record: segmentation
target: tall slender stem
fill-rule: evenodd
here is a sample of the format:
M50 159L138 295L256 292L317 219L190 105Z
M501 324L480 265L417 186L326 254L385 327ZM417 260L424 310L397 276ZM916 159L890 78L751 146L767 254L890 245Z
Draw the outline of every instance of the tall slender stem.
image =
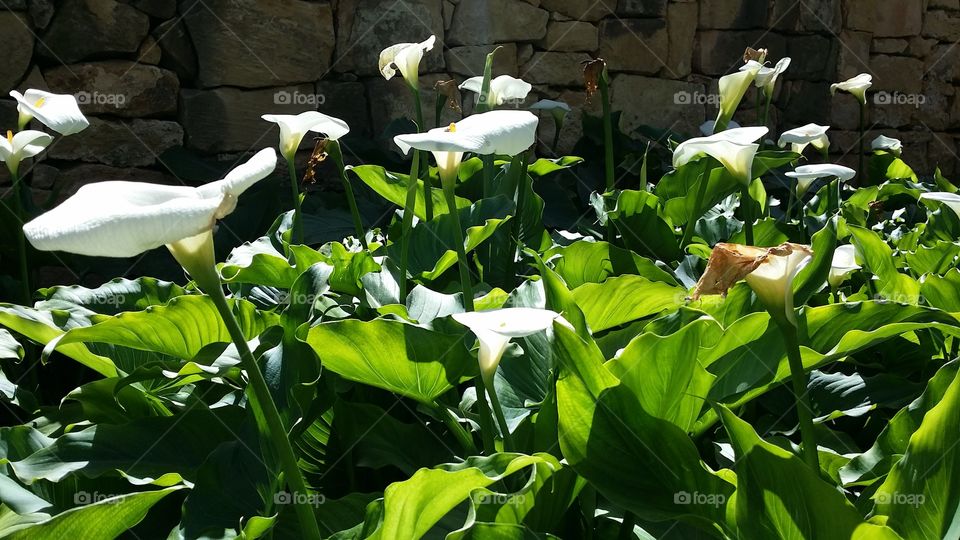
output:
M455 178L450 181L442 180L443 189L455 231L455 238L456 244L455 248L459 264L459 268L461 281L461 287L464 305L466 311L474 311L473 293L471 284L470 273L468 262L465 252L463 231L457 210L455 192Z
M503 437L504 445L504 451L509 452L515 449L509 427L507 422L494 385L492 376L489 381L485 381L485 385L491 401L492 407Z
M462 448L467 455L477 455L477 449L472 438L458 421L447 407L438 403L435 408L435 412L441 419L449 430L457 439Z
M17 224L17 243L21 289L24 305L30 305L31 296L30 274L27 256L27 251L25 237L22 226L25 221L25 212L22 199L21 186L20 179L16 171L11 171L13 205L11 212L14 217L14 223Z
M864 117L866 105L865 102L860 104L859 113L859 136L857 142L858 164L858 168L857 173L861 175L865 175L863 162L864 162L863 142L864 132Z
M744 212L744 224L745 240L746 244L751 246L754 245L753 222L754 218L753 213L753 202L748 185L742 187L741 198L741 202Z
M408 187L402 220L401 239L401 252L400 273L399 278L400 294L399 301L404 304L407 294L407 272L409 260L409 252L411 236L411 232L415 210L416 196L418 188L417 178L420 160L419 155L420 151L415 149L411 166L411 170L408 182ZM427 198L430 198L427 192Z
M607 192L613 190L615 182L614 177L614 154L611 109L609 94L609 89L605 73L599 77L598 85L601 96L603 121L604 139L604 160L605 184Z
M366 250L367 246L365 231L360 216L358 207L351 184L346 174L342 152L340 145L338 141L328 141L327 153L332 156L337 167L343 186L352 217L356 236Z
M425 132L425 127L419 88L416 86L411 86L414 101L417 126L417 133ZM434 212L432 194L432 189L429 179L429 175L425 175L423 180L425 200L425 217L427 221L431 221L434 216ZM421 172L426 172L428 171L426 154L415 153L413 157L415 161L419 159L423 160ZM419 174L414 178L419 179ZM412 184L416 185L415 180ZM439 120L439 113L437 116Z
M820 471L812 414L812 410L807 393L807 376L803 367L797 332L797 328L791 324L784 322L779 325L784 336L791 375L796 408L800 426L803 456L808 465L819 475Z
M294 161L292 154L287 160L288 169L294 206L294 212L291 233L291 244L302 244L303 240L302 231L301 202L299 190L298 186L299 180L296 173Z
M493 433L493 418L490 409L488 402L487 404L485 385L481 376L477 376L474 381L479 411L479 416L481 436L485 454L490 455L496 452L496 450Z
M283 422L263 375L247 344L246 339L228 304L218 280L216 287L211 286L205 291L210 296L219 312L239 352L242 364L248 375L250 382L249 402L255 413L266 421L270 437L279 456L286 483L292 492L292 499L301 529L300 534L305 538L320 539L321 535L312 506L309 503L309 492L298 465L298 461L284 427Z
M516 266L518 260L517 253L518 248L522 246L521 236L522 234L522 212L526 201L525 200L527 184L528 159L526 150L518 155L519 161L515 158L514 163L511 168L515 165L519 165L519 173L517 181L517 186L516 209L514 217L513 230L513 236L516 240L516 245L512 244L507 248L506 252L509 258L507 267L513 272L513 276L517 275L519 270Z
M482 178L483 182L482 189L482 198L488 198L493 196L494 188L493 184L494 174L494 155L482 155L481 160L483 165L482 170Z

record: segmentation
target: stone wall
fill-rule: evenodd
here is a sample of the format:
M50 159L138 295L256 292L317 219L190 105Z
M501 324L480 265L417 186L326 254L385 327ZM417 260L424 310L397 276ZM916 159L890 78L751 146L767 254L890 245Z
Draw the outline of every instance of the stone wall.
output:
M313 108L345 119L357 134L376 137L393 118L410 113L412 100L402 81L384 81L376 69L379 51L392 43L419 41L435 33L438 46L423 58L421 85L429 90L434 81L480 75L485 54L500 43L495 71L521 77L535 86L527 104L543 97L564 100L576 108L561 136L561 151L568 151L580 135L579 111L598 107L585 101L579 64L596 55L608 60L615 110L622 110L621 128L628 132L643 124L695 134L699 124L715 114L716 78L737 68L745 46L768 47L772 61L789 55L793 62L778 86L770 124L782 131L811 121L829 125L837 161L855 162L846 152L855 142L858 117L856 101L847 94L831 98L828 84L865 71L874 75L874 89L867 120L869 131L902 138L908 161L925 174L938 165L948 173L958 172L957 139L960 134L960 100L954 95L960 76L960 0L704 0L329 0L3 0L0 25L7 56L0 71L0 92L31 87L77 94L92 124L84 133L58 140L35 169L34 187L112 178L156 178L165 174L164 153L179 146L199 155L225 158L276 143L276 127L259 119L261 113L294 113ZM0 128L13 127L17 115L11 99L0 100ZM749 123L755 115L749 93L738 119ZM544 116L540 133L546 142L552 138L553 121ZM424 109L431 120L435 95L427 89L423 95Z

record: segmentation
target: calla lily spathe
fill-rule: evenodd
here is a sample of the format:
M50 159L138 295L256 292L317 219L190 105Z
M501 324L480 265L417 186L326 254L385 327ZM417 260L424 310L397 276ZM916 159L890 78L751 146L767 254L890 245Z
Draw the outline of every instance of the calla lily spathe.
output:
M831 128L828 126L823 126L813 123L789 130L781 134L778 142L779 148L784 148L787 144L791 144L791 150L796 153L801 154L808 145L811 145L819 151L823 152L829 149L830 143L826 133Z
M862 73L848 80L838 83L831 84L830 90L831 94L835 94L838 90L850 93L856 97L862 105L866 105L866 91L872 86L872 76L868 74Z
M831 266L828 276L828 283L832 288L836 288L846 280L849 275L862 267L856 261L856 251L855 246L849 244L836 247L833 256Z
M349 127L345 121L326 115L317 111L307 111L296 115L279 115L267 114L260 116L264 120L278 124L280 129L280 151L287 160L292 160L303 138L307 132L323 133L329 140L337 140L349 133Z
M772 97L774 92L776 83L780 75L784 73L790 65L791 59L788 57L784 57L777 62L773 67L769 67L761 65L757 71L754 83L756 87L761 89L766 97ZM742 71L747 66L741 68ZM749 69L754 69L752 65Z
M91 256L130 257L160 246L173 244L211 231L216 221L231 213L236 207L238 196L258 181L269 175L276 167L276 152L272 149L264 149L226 175L223 179L197 187L161 185L141 182L111 181L86 184L59 206L24 225L25 236L35 248L42 251L62 251Z
M793 283L797 275L811 261L813 253L809 246L787 242L775 247L765 248L728 243L718 243L712 251L705 271L696 285L692 298L697 300L701 295L714 294L725 294L732 285L742 279L746 281L773 318L796 325L793 302Z
M17 175L21 161L39 154L52 142L53 137L45 132L34 130L26 130L15 134L11 131L7 132L6 137L0 137L0 160L6 163L8 169L13 175Z
M528 108L531 110L542 110L550 113L558 124L563 122L566 115L572 111L571 107L565 103L566 102L544 99L535 103Z
M747 127L731 129L706 137L693 138L679 144L674 151L673 158L673 166L677 168L705 154L717 159L737 180L744 184L749 184L752 179L752 164L759 145L753 142L764 136L769 130L765 127Z
M457 313L452 315L453 319L467 327L475 334L479 342L478 360L482 377L488 385L492 384L494 374L504 353L512 338L526 337L552 327L553 321L559 317L558 313L549 310L533 308L504 308L488 311Z
M76 99L74 95L57 94L35 89L29 89L23 94L14 90L9 93L18 101L19 123L21 130L31 119L36 119L51 129L63 135L70 135L80 132L89 126L89 122L80 110Z
M416 87L419 79L419 65L425 52L432 50L437 36L431 35L428 39L420 43L400 43L388 47L381 52L379 58L379 70L385 79L390 80L398 70L411 87Z
M887 151L899 157L902 151L902 142L898 139L889 137L882 135L880 135L874 139L871 144L871 150L876 151L880 150Z
M797 191L798 195L802 196L813 182L820 178L836 177L841 182L845 182L853 178L857 172L847 167L835 164L812 164L798 167L793 171L784 174L797 180Z
M514 102L524 100L532 89L532 85L520 79L507 75L501 75L490 80L490 99L492 107L499 106L509 101ZM478 101L482 90L483 76L476 76L466 80L458 87L462 90L467 90L476 93Z
M960 194L945 192L931 192L927 193L920 194L920 199L930 200L939 202L949 207L960 217Z
M528 111L496 110L470 116L461 121L444 128L435 128L423 133L407 134L395 136L394 141L404 154L408 154L411 148L432 152L437 162L442 180L448 181L455 176L464 152L471 152L481 155L493 154L514 156L532 146L536 139L537 117Z
M748 64L740 71L721 77L718 84L720 96L720 102L718 116L715 123L718 131L723 131L728 125L747 90L754 81L759 70L760 63Z

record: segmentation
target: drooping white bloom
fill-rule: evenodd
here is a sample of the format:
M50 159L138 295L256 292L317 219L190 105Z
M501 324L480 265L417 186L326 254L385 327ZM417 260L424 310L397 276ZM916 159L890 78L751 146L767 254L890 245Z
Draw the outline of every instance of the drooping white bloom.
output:
M880 135L871 142L871 151L885 150L899 157L902 151L902 142L898 139L889 137L882 135Z
M0 137L0 160L6 163L8 169L12 174L16 175L22 160L37 155L47 147L53 140L52 136L44 132L33 130L26 130L15 134L11 131L7 132L6 137Z
M755 62L753 64L747 63L741 71L721 77L718 84L720 96L719 110L716 124L721 131L727 127L748 88L754 81L758 73L760 64Z
M471 152L481 155L495 154L513 156L522 152L535 143L538 118L528 111L496 110L470 116L457 123L444 128L435 128L423 133L406 134L395 136L394 141L404 154L408 154L411 148L432 152L438 164L442 181L448 181L455 176L464 152Z
M813 123L789 130L783 133L779 139L778 144L780 148L784 148L787 144L791 144L791 150L796 153L802 154L805 148L810 145L822 152L829 148L830 143L826 133L831 128Z
M416 88L419 78L419 65L425 52L432 50L435 43L436 37L432 34L428 39L420 43L400 43L388 47L381 52L379 58L379 70L385 79L389 80L399 71L409 85Z
M920 195L920 199L932 200L944 204L950 208L960 217L960 197L957 193L941 192L930 192L928 193L924 193Z
M493 377L504 353L512 338L525 337L551 328L553 321L559 317L558 313L549 310L533 308L504 308L486 311L458 313L451 315L455 320L470 329L476 336L479 342L479 351L478 358L481 375L487 384L492 384Z
M287 160L292 160L303 138L307 132L323 133L329 140L337 140L349 133L349 127L343 120L323 114L317 111L308 111L295 115L279 115L267 114L260 116L264 120L278 124L280 129L280 151Z
M677 168L705 154L717 159L730 173L742 183L747 184L752 180L752 163L759 146L753 142L764 136L769 130L765 127L746 127L731 129L706 137L693 138L683 142L674 150L673 159L673 166Z
M276 168L276 152L272 149L264 149L226 175L223 179L197 187L161 185L141 182L109 181L84 185L76 193L54 209L34 219L24 226L25 236L36 249L44 251L63 251L89 256L130 257L160 246L172 244L211 231L217 221L235 210L238 196L258 181L269 175Z
M758 69L754 83L756 87L762 89L766 97L772 97L776 83L780 75L786 71L790 64L791 60L789 57L784 57L773 67L762 66ZM747 67L750 63L748 61L748 65L742 66L741 71L745 68L753 70L754 66ZM756 63L754 60L750 62Z
M491 79L489 88L490 94L491 107L500 106L507 102L518 102L524 100L532 89L532 85L520 79L507 75L501 75ZM467 90L477 94L477 100L481 99L481 95L483 79L482 75L466 79L459 87L462 90Z
M828 282L832 288L836 288L844 281L855 271L862 267L856 262L856 251L855 246L848 244L836 247L833 256L830 270L828 276Z
M71 95L57 94L35 89L29 89L23 94L15 90L9 93L18 101L19 123L22 129L30 120L35 119L62 135L69 135L77 133L89 126L89 122L80 110L75 96Z
M797 191L798 195L802 196L813 182L819 178L837 177L840 182L844 182L853 178L857 172L847 167L835 164L812 164L797 167L794 171L785 173L785 175L797 179Z
M830 90L831 94L835 94L838 90L850 93L856 97L860 101L862 105L866 105L866 98L865 94L872 84L872 76L868 74L862 73L848 80L838 83L831 84Z

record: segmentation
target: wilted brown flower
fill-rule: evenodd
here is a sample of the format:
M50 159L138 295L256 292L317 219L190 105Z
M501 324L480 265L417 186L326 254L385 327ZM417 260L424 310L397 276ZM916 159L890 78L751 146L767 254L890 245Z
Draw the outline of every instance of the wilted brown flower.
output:
M583 71L585 84L586 88L587 98L590 99L598 89L601 78L606 76L606 61L600 58L583 62Z
M767 55L767 49L763 48L759 49L754 49L751 47L747 47L744 53L743 58L744 62L746 63L752 60L763 64Z
M461 112L460 98L460 94L458 86L455 80L451 79L446 81L437 81L434 86L436 92L447 99L445 106L456 112Z
M307 164L305 173L301 184L311 184L316 182L315 171L317 166L325 160L327 156L326 149L326 145L329 140L324 137L315 137L315 146Z
M702 295L717 294L725 295L730 287L737 282L745 278L764 263L775 257L785 257L795 254L812 255L812 251L808 246L786 242L778 246L766 248L756 247L730 243L718 243L713 249L705 271L698 282L691 297L695 301Z

